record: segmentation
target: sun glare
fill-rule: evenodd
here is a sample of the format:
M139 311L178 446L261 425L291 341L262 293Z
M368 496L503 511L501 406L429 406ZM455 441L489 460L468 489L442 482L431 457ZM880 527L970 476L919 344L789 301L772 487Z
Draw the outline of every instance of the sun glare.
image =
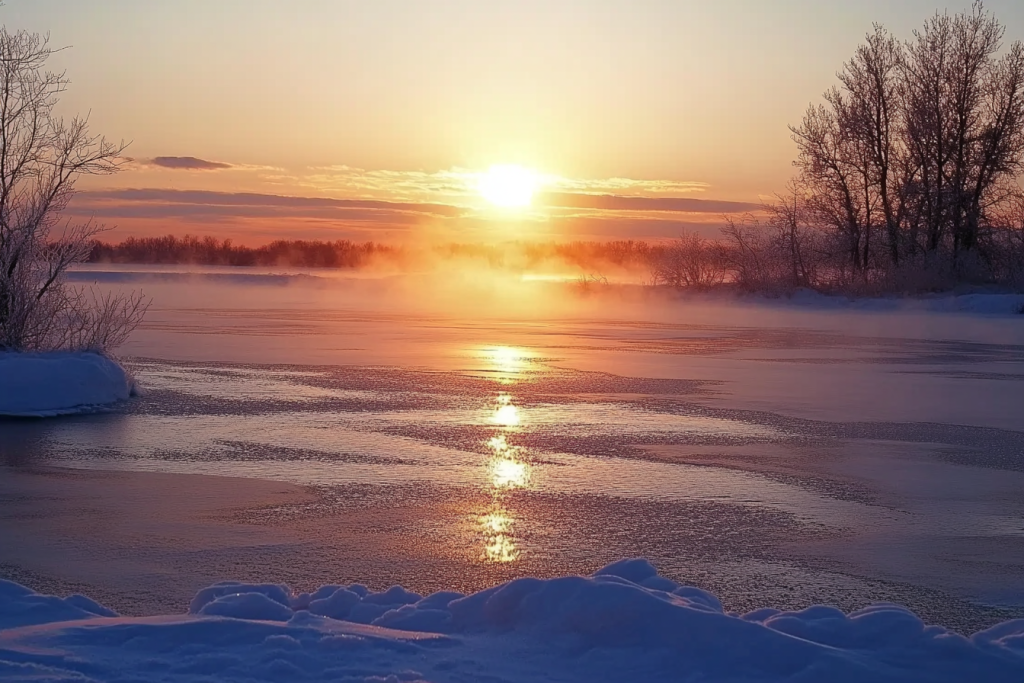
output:
M530 469L529 464L510 459L496 459L491 464L491 473L493 486L500 489L522 488L528 485L530 477Z
M478 190L481 196L493 205L502 208L524 208L531 204L539 183L539 177L535 172L519 166L511 165L497 165L480 175L478 182Z
M485 347L474 352L490 366L485 370L497 381L502 384L512 384L529 369L529 365L532 359L530 353L524 349L506 346L499 346L495 347Z
M515 427L520 425L521 420L518 408L512 402L512 397L508 394L502 393L497 396L497 404L492 413L490 421L494 424L504 427Z

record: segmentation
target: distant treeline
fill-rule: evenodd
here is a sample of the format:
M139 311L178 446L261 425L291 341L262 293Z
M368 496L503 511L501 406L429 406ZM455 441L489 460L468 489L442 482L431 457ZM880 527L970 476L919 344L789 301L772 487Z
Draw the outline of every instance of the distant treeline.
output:
M401 250L373 242L358 243L347 240L332 241L278 240L260 247L249 247L234 244L231 239L219 240L213 237L198 237L190 235L179 237L169 235L164 237L142 238L130 237L116 245L95 241L88 261L96 263L181 264L223 266L283 266L321 268L359 268L382 256L393 257Z
M261 266L358 269L372 266L423 267L455 260L478 263L489 267L509 269L533 269L553 266L595 273L607 270L646 271L668 247L640 241L545 243L514 242L502 244L449 244L430 246L397 246L371 242L299 240L278 240L263 246L251 247L234 244L232 240L188 235L182 237L168 236L147 238L130 237L117 244L95 241L89 259L93 263L184 264L219 266Z
M591 287L609 276L627 274L653 286L702 290L724 287L757 292L778 293L804 287L826 292L854 294L909 293L947 290L964 283L995 284L1024 290L1024 225L988 234L987 245L1000 244L1001 268L982 278L949 278L948 271L934 266L902 270L903 278L884 278L885 271L873 273L878 279L848 278L848 272L808 245L806 234L795 240L791 224L784 220L776 205L765 204L766 221L748 217L739 222L729 220L719 239L710 239L688 232L669 242L627 240L604 242L511 242L500 244L387 245L373 242L280 240L258 247L237 246L229 239L166 236L157 238L129 238L118 244L94 242L89 261L95 263L181 264L206 265L359 269L430 270L455 265L523 272L569 272ZM801 277L813 263L814 278Z

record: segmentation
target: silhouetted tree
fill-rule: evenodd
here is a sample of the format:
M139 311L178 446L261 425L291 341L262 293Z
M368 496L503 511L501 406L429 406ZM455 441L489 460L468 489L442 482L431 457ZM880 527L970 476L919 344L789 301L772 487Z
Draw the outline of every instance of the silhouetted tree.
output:
M67 285L64 275L69 267L88 258L93 236L101 229L93 224L64 221L60 216L73 196L75 182L80 176L111 174L118 170L124 145L112 143L89 132L87 119L77 117L68 121L56 116L53 109L69 83L64 74L45 71L45 64L53 52L46 37L21 31L13 33L0 27L0 350L67 348L106 348L120 343L141 319L146 307L140 295L100 296Z
M871 269L894 270L906 259L921 255L934 267L943 257L951 272L963 273L964 267L993 258L985 249L986 232L1005 229L991 221L1019 188L1017 180L1024 169L1024 45L1017 41L1003 51L1004 27L977 1L967 14L936 14L906 43L901 43L878 25L838 74L839 84L824 94L825 103L810 108L799 126L791 128L800 153L795 163L799 170L797 195L820 232L829 234L832 245L823 251L832 257L831 269L867 280Z
M678 288L707 289L724 283L726 272L723 266L720 245L693 232L682 235L670 245L662 249L653 263L652 278L655 284L664 284Z

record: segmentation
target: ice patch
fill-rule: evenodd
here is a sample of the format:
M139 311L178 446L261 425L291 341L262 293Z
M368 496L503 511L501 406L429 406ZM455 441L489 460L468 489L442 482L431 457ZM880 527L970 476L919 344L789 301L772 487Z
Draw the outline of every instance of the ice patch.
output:
M0 352L0 416L40 417L73 413L127 399L133 394L134 382L120 365L106 356L89 352L16 353Z
M423 597L399 587L375 593L358 584L325 586L311 594L291 594L284 585L221 583L198 592L187 616L123 619L80 596L63 599L40 595L11 582L0 582L0 678L43 680L150 680L156 671L162 681L469 681L678 681L890 683L975 681L1017 683L1024 679L1024 620L1007 622L967 638L924 623L910 611L895 605L875 605L849 614L821 605L797 612L764 609L741 616L724 612L715 595L665 579L645 560L627 560L607 566L589 577L523 578L468 596L450 591Z

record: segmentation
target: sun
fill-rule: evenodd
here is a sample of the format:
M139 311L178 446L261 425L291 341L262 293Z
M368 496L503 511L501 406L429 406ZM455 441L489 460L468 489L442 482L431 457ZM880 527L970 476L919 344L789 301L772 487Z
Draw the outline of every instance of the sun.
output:
M539 184L539 175L530 170L516 165L497 165L491 167L479 176L477 188L481 196L494 206L502 208L523 208L530 205Z

